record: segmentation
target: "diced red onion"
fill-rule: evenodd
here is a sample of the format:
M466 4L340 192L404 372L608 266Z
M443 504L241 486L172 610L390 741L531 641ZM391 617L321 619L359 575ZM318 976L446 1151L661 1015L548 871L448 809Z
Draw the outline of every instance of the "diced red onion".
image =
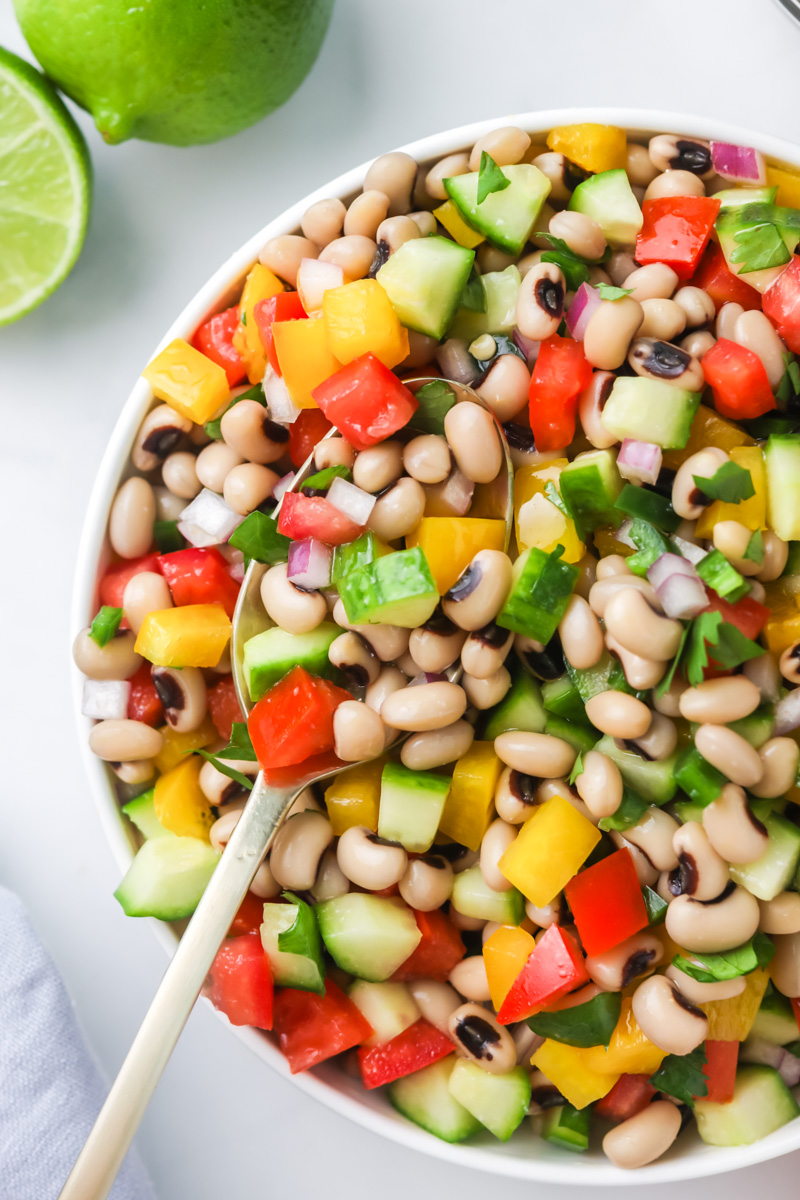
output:
M525 356L529 369L533 366L538 356L541 342L531 340L524 335L515 327L512 332L512 337L514 342Z
M350 519L359 526L365 526L376 503L376 497L337 475L333 480L326 494L326 498L331 505Z
M583 341L588 323L593 313L601 302L600 292L589 284L585 282L580 285L566 314L565 319L568 330L576 341Z
M277 503L280 501L285 493L291 486L296 476L296 472L293 471L288 473L279 479L273 490L273 497Z
M293 542L289 547L287 575L288 580L299 587L309 590L317 590L330 585L333 550L315 537Z
M648 484L655 484L661 469L662 459L662 449L657 444L644 442L626 438L623 442L617 456L617 466L621 476L626 479Z
M776 704L775 711L774 736L782 736L800 727L800 688L791 691Z
M633 524L632 520L628 518L621 524L614 534L615 540L636 550L638 549L635 542L631 539L630 534Z
M677 574L693 578L698 578L695 568L689 561L679 555L670 553L664 553L647 569L647 579L656 589L669 577Z
M450 338L437 349L435 355L437 363L444 377L457 383L469 385L479 378L482 372L480 366L468 352L468 343L463 339Z
M758 1037L749 1037L743 1044L740 1051L741 1061L766 1065L776 1069L787 1086L791 1088L800 1083L800 1059L784 1047L775 1045L764 1038Z
M321 311L324 292L329 289L340 287L344 285L344 273L342 267L333 263L311 258L303 258L300 263L297 274L297 291L304 309L309 314Z
M132 684L128 681L86 679L84 682L81 711L84 716L99 720L126 718Z
M667 616L674 619L690 619L708 607L708 598L701 580L684 575L674 574L665 580L656 590L658 597Z
M713 168L721 176L730 181L762 186L767 183L766 164L763 154L755 149L712 140L710 144Z
M245 572L244 561L244 556L242 551L229 544L225 544L219 547L219 552L228 564L227 569L228 573L235 582L240 583L243 581Z
M294 423L302 410L296 407L293 402L283 379L282 379L268 363L262 385L270 416L274 421L289 425Z
M699 562L706 557L708 552L701 547L683 538L673 535L669 540L676 548L690 563L695 564Z
M441 673L425 672L421 672L410 680L407 687L417 686L430 683L443 682L447 682L447 676Z
M427 495L435 501L437 514L442 515L441 509L450 515L457 516L465 516L470 509L475 486L459 469L455 468L444 482L439 484L429 485L425 488Z
M232 510L218 494L204 488L192 502L184 509L178 522L178 529L190 544L196 547L207 547L225 542L245 518Z

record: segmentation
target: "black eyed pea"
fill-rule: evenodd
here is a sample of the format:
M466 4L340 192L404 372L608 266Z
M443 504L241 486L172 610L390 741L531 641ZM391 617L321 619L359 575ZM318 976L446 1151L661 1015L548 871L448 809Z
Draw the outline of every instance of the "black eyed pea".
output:
M479 954L465 957L450 971L449 981L456 991L467 1000L478 1002L484 1002L491 999L491 995L483 956Z
M633 1169L642 1167L660 1158L672 1145L680 1132L682 1123L681 1113L676 1105L666 1100L656 1100L636 1115L627 1119L614 1127L603 1138L603 1151L614 1165L623 1169Z
M800 933L774 935L775 954L770 965L770 974L774 985L783 995L793 999L800 997Z
M705 723L700 725L695 734L695 744L698 751L704 758L719 770L733 783L745 788L749 788L759 783L763 775L764 768L757 751L743 738L733 730L723 725L711 723Z
M434 434L424 434L414 438L406 444L402 456L403 465L408 475L422 484L431 484L440 482L447 478L450 473L452 465L450 450L444 437Z
M756 861L767 850L768 836L765 826L755 818L748 805L743 788L731 783L724 786L719 797L703 810L702 822L711 844L724 860L733 864L745 864Z
M687 685L680 674L676 672L669 686L661 697L654 693L651 701L654 709L662 715L674 718L680 715L679 706L680 696Z
M450 1014L447 1031L461 1054L492 1074L505 1074L516 1064L517 1052L513 1038L506 1028L499 1025L492 1014L486 1009L475 1003L466 1003Z
M604 651L603 633L598 620L587 601L580 596L572 595L558 627L565 659L576 669L586 669L596 665Z
M401 671L405 674L408 679L412 679L419 675L419 671L417 665L414 661L409 651L407 651L396 660L396 664Z
M223 441L214 441L201 450L195 461L195 467L198 480L202 486L218 494L222 494L226 477L230 471L244 462L244 456L233 449ZM260 416L263 416L263 409L259 404Z
M375 189L369 189L357 196L351 203L347 211L344 222L343 231L345 236L360 235L375 240L378 228L383 220L387 217L389 206L389 199L386 194Z
M734 340L757 355L765 368L770 385L774 391L779 386L785 370L784 358L786 351L784 344L768 317L761 310L746 310L737 317L734 329Z
M480 711L492 708L502 700L507 693L511 685L511 676L506 667L501 665L493 675L483 678L476 678L466 673L461 677L461 684L467 696L470 705Z
M512 581L512 565L506 553L494 550L480 550L443 598L442 607L446 616L461 629L472 632L482 629L496 618L510 590Z
M616 831L611 831L609 835L613 843L620 849L627 849L631 856L640 886L656 887L661 872L651 861L647 854L632 842L627 841L623 835Z
M259 262L292 287L296 287L298 270L301 262L304 258L316 259L319 254L319 247L309 238L291 234L278 236L269 240L259 253Z
M355 234L337 238L329 243L319 254L320 261L331 262L342 268L346 282L362 279L368 275L376 250L376 240L364 236Z
M114 551L122 558L128 559L140 557L149 551L153 538L153 524L156 517L156 503L152 486L143 478L135 476L128 479L118 490L111 507L108 530L109 540Z
M316 447L314 451L314 461L317 471L338 465L352 469L355 461L355 451L352 445L340 436L324 438Z
M109 764L117 777L124 783L137 785L150 782L155 774L155 767L152 760L143 759L126 762Z
M651 337L670 342L685 330L686 322L685 314L681 306L672 299L654 298L641 301L644 317L638 332L641 337Z
M576 564L579 572L574 589L575 593L588 601L589 593L596 580L596 569L599 561L591 552L587 551Z
M376 758L382 753L385 743L385 730L381 717L365 704L354 700L340 703L334 712L333 721L334 745L336 755L343 761L356 762Z
M430 622L411 631L408 645L409 651L419 671L438 673L444 672L458 657L465 642L466 634L446 618L435 615Z
M203 425L193 425L188 437L190 445L200 448L208 444L212 440L209 434L207 434ZM231 392L231 396L238 393L238 388ZM241 388L243 392L247 388Z
M447 1035L449 1018L461 1005L461 999L456 992L448 983L424 978L410 981L407 986L417 1005L423 1018Z
M702 180L688 170L670 169L657 176L648 184L644 194L644 201L675 196L705 196L705 188Z
M413 732L421 732L440 729L452 724L463 716L467 706L467 696L463 689L456 684L447 682L434 682L405 687L389 695L383 702L380 713L382 720L392 728Z
M623 783L619 769L613 761L598 751L591 750L583 756L583 770L576 778L575 785L579 795L592 815L599 819L613 815L622 801Z
M675 749L677 744L677 730L673 721L659 712L653 712L650 726L645 735L631 740L632 747L649 760L660 761L669 757Z
M773 703L778 699L782 685L777 662L771 653L766 652L744 664L743 673L758 687L763 701Z
M260 589L261 600L268 615L279 627L289 633L300 634L311 632L326 618L328 611L324 596L318 591L309 592L297 587L287 579L287 563L278 563L269 568L261 580Z
M673 846L675 835L680 827L675 819L662 809L651 806L640 820L633 826L625 831L625 838L628 843L640 849L659 872L673 870L678 864L678 856Z
M626 170L630 181L633 186L646 187L659 172L658 168L654 166L646 147L636 143L628 142Z
M565 242L574 253L583 258L593 260L601 258L606 248L606 238L600 225L590 217L582 213L564 210L553 215L549 222L549 233Z
M674 302L680 306L684 313L685 319L685 325L687 329L695 329L714 320L716 312L715 304L707 292L698 287L686 285L679 288L675 293L673 297Z
M187 504L183 498L176 495L164 486L155 485L153 489L156 503L156 520L163 521L176 521L180 520Z
M519 259L517 263L517 267L520 272L521 279L524 279L526 275L531 269L542 261L543 250L535 250Z
M216 807L228 806L225 813L242 810L246 796L246 790L236 781L219 771L211 761L205 761L202 766L198 778L200 788L206 798ZM233 827L229 822L220 829L228 830L224 838L226 842ZM248 763L247 775L254 775L256 764ZM241 769L239 762L227 760L234 769ZM213 825L211 835L215 832ZM212 845L214 840L212 835Z
M329 846L324 852L320 861L316 879L312 891L312 897L317 904L347 894L350 889L350 882L341 870L338 863L337 851L333 846Z
M287 428L270 419L262 405L253 400L241 400L222 415L220 427L224 443L243 460L266 465L276 461L284 455L288 447L289 432Z
M301 221L301 228L304 236L321 249L341 234L346 213L346 208L342 201L337 198L326 198L315 203L307 209Z
M787 935L800 933L800 894L793 891L785 891L768 901L759 900L760 915L759 930L770 935L776 934Z
M276 898L282 890L281 886L275 879L272 873L268 859L265 859L258 868L251 882L249 890L260 899L267 900Z
M483 919L468 917L456 910L451 904L449 913L450 919L457 929L466 932L481 932L486 923Z
M488 886L495 891L501 892L508 891L512 886L499 868L499 860L517 836L517 827L497 817L489 826L481 842L480 851L480 866L483 877Z
M521 773L549 779L567 776L573 767L577 754L573 747L561 739L550 735L523 731L506 731L495 739L495 752L503 763Z
M674 983L682 994L692 1003L698 1005L718 1000L730 999L742 994L746 985L745 977L740 976L730 980L719 981L711 983L703 983L694 979L689 975L674 966L670 965L665 972L665 976Z
M333 840L333 831L330 821L321 813L308 809L287 818L277 832L270 851L269 864L273 876L280 886L296 892L311 890L316 879L321 857Z
M424 514L426 495L422 485L416 480L404 475L391 488L377 499L368 520L368 526L380 540L390 542L406 536L419 522Z
M482 398L501 423L509 422L522 411L528 404L531 376L525 361L513 354L502 354L494 363L475 392Z
M772 581L782 575L787 563L789 547L787 542L780 538L771 530L762 532L763 548L763 558L761 567L755 578L763 583Z
M472 632L463 643L461 649L461 663L464 671L477 679L488 679L503 665L513 645L514 634L491 622L481 629Z
M337 599L333 611L333 620L343 628L356 632L366 639L380 661L386 663L392 663L406 653L409 645L410 631L406 628L389 625L351 625L347 620L343 603Z
M445 179L465 174L470 171L468 153L462 152L446 156L431 167L426 176L425 187L429 197L439 201L445 201L449 198L443 183Z
M502 467L503 455L493 416L477 404L465 401L454 405L446 414L444 420L444 431L459 470L473 483L490 483L496 478Z
M405 849L398 843L387 841L366 827L353 825L341 835L337 844L337 863L347 879L357 886L372 891L379 891L399 883L406 870L408 859Z
M560 892L554 899L545 906L537 907L530 901L526 901L525 907L527 918L533 926L543 930L554 924L563 922L566 909L563 903L563 897Z
M600 559L597 566L596 574L597 580L602 580L620 575L632 576L632 573L625 558L620 555L613 554Z
M688 821L675 831L672 844L678 860L681 893L702 901L712 900L723 893L730 880L729 867L712 846L702 825L695 821Z
M679 342L680 348L694 358L700 361L716 343L716 339L712 333L707 330L693 330Z
M617 591L606 604L603 614L607 632L626 649L640 657L663 662L672 659L676 654L683 635L683 627L679 621L660 615L649 604L644 592L632 587L626 586ZM595 585L592 592L598 587L609 587L608 582ZM626 582L626 577L622 577L622 583Z
M439 344L434 338L409 330L409 353L399 366L399 369L408 370L429 364L434 361L437 348Z
M397 481L403 473L403 447L398 441L387 440L359 453L356 458L352 469L354 483L363 490L374 494L382 491Z
M685 997L672 981L661 975L655 975L639 984L634 993L632 1003L633 1014L643 1033L656 1045L670 1054L684 1055L690 1053L705 1039L708 1029L708 1019L705 1013Z
M694 476L709 478L713 476L720 466L729 461L729 456L722 450L716 447L708 447L687 458L677 470L672 486L671 501L676 513L687 520L696 520L711 501L694 483Z
M652 337L638 337L631 344L627 356L628 363L639 376L666 382L687 390L701 391L705 384L704 374L700 363L684 350L671 342Z
M159 666L152 666L151 675L156 691L164 709L164 714L168 724L178 733L190 732L198 728L205 717L207 710L207 690L202 671L194 667L185 667L181 669Z
M478 247L476 254L476 264L481 274L502 271L516 262L516 258L493 246L489 242L485 242Z
M108 762L123 762L155 758L162 746L163 738L161 732L139 721L124 718L100 721L92 727L88 740L89 747L96 756Z
M75 664L82 673L92 680L126 680L132 677L144 661L134 650L136 635L132 630L119 631L105 646L101 647L89 636L89 626L78 634L73 642L72 653Z
M578 415L586 438L595 448L602 449L617 444L618 439L605 428L600 419L603 410L612 390L616 377L611 371L595 371L587 388L581 393L578 406Z
M293 802L287 814L287 818L291 817L301 812L312 811L324 814L323 809L316 797L313 787L310 786L303 789ZM245 772L256 774L252 769L253 763L250 763L251 770Z
M531 137L519 127L509 125L492 130L479 138L472 148L469 160L469 170L478 172L483 152L489 154L500 167L514 165L522 161L531 144Z
M392 254L408 241L417 239L422 236L422 231L418 223L411 216L399 215L390 217L383 221L379 227L376 235L379 248L379 255Z
M584 339L584 354L593 366L605 370L613 370L621 366L627 356L629 347L643 320L643 311L641 305L629 295L614 301L604 300L596 307L587 324Z
M521 824L531 816L539 802L537 796L540 779L536 776L532 776L506 767L501 774L496 786L494 799L496 812L505 822L515 825Z
M736 327L738 320L743 314L745 310L742 306L734 302L727 302L720 307L715 324L715 332L718 339L735 341Z
M787 680L793 683L800 683L800 640L789 646L781 655L779 662L779 669L782 676Z
M592 724L601 731L615 738L632 739L643 736L647 731L651 722L651 711L648 706L634 696L627 693L611 689L592 696L586 703L586 714Z
M617 286L624 286L625 281L637 267L636 261L631 253L627 250L613 250L606 264L606 268L612 283Z
M390 201L389 215L407 214L411 207L411 198L417 175L417 163L411 156L403 152L396 151L382 155L371 164L364 179L364 190L375 189L379 190L388 196Z
M203 487L197 475L196 464L196 456L187 451L180 451L170 454L164 461L162 467L162 479L165 486L176 496L187 501L193 499Z
M728 724L747 716L757 708L761 702L760 690L746 676L733 676L728 678L711 679L686 689L682 694L679 701L680 715L690 722L712 722L718 724Z
M753 795L763 798L776 798L787 794L794 785L800 756L800 747L791 737L776 737L768 740L759 747L758 752L763 768L761 780L750 788Z
M276 472L265 466L253 463L243 463L232 468L225 477L223 487L223 499L233 511L243 516L247 516L272 495L279 478Z
M667 134L658 134L651 138L648 145L648 152L652 163L660 171L665 172L678 170L688 172L702 179L712 179L715 173L712 163L710 144L706 141L699 139Z
M665 920L666 930L670 937L686 950L695 953L721 953L741 945L752 937L758 928L760 913L758 901L744 887L730 883L722 894L710 901L698 901L687 895L679 895L672 900L668 907Z
M174 451L184 435L190 433L193 422L189 419L181 416L168 405L162 404L151 410L145 418L138 431L131 452L132 461L135 468L143 472L154 470Z
M403 744L401 751L401 760L406 767L413 770L427 770L455 761L468 751L474 739L474 728L465 720L459 720L439 730L413 734Z
M753 533L743 524L735 520L716 521L712 532L713 544L741 574L748 576L758 574L762 565L744 557Z
M219 854L224 850L239 820L244 807L244 801L240 800L227 806L225 810L211 827L208 834L210 843ZM204 767L213 766L210 762L205 762ZM235 782L228 778L227 783Z
M581 177L575 170L563 154L556 152L549 152L536 156L533 160L533 164L550 180L551 188L548 199L553 202L560 204L566 203L570 198L575 188L581 181Z
M657 936L645 930L632 936L601 955L588 956L585 963L587 972L594 983L604 991L615 992L627 987L634 979L651 974L663 957L663 945Z
M331 663L345 674L354 687L366 687L377 680L380 670L380 666L377 658L368 642L358 634L352 631L347 631L335 639L329 648L328 656Z
M436 910L449 900L452 891L454 876L451 864L441 855L429 854L409 861L405 871L399 882L399 892L404 901L413 909L426 912Z
M367 687L365 694L365 703L380 715L382 706L387 697L407 686L407 678L396 666L384 666L375 681ZM387 745L393 738L393 731L387 727Z

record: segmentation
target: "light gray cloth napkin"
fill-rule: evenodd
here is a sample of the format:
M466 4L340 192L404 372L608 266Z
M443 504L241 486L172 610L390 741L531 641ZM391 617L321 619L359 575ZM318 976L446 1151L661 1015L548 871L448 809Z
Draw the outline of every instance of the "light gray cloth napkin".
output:
M0 887L0 1200L55 1200L87 1136L107 1090L79 1029L70 999L53 961L39 940L18 897ZM157 1200L135 1151L129 1153L110 1196L115 1200Z

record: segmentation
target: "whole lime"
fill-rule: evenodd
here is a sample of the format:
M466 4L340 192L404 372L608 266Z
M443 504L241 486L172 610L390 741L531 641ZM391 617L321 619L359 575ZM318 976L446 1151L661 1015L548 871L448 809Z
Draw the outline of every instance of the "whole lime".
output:
M32 51L57 87L91 113L106 142L118 143L132 137L176 145L212 142L239 132L284 103L307 75L319 51L329 23L333 0L14 0L17 17Z

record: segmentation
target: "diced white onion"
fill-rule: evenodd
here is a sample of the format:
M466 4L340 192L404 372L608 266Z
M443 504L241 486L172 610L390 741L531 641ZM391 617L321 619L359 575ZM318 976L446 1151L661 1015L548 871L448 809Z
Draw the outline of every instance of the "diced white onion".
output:
M207 547L225 542L245 518L232 510L218 494L205 487L184 510L178 523L178 529L190 544L196 547Z
M326 495L327 501L335 508L353 521L356 525L365 526L376 503L376 497L344 479L340 476L336 476L331 483Z
M271 419L277 422L290 425L296 421L302 410L296 407L293 402L283 378L276 373L268 363L263 382L263 388Z
M297 291L304 309L309 314L321 312L324 292L344 285L344 268L331 262L327 262L317 259L303 258L297 271Z
M130 681L104 680L100 681L87 679L84 681L81 712L84 716L99 720L126 718L131 689Z
M696 564L706 557L708 552L701 547L687 540L674 534L669 540L679 553L691 563Z
M775 708L774 736L782 736L800 727L800 688L791 691L782 699L778 702Z
M285 493L291 486L296 476L296 472L292 471L283 476L274 487L273 492L273 497L276 503L280 501Z

